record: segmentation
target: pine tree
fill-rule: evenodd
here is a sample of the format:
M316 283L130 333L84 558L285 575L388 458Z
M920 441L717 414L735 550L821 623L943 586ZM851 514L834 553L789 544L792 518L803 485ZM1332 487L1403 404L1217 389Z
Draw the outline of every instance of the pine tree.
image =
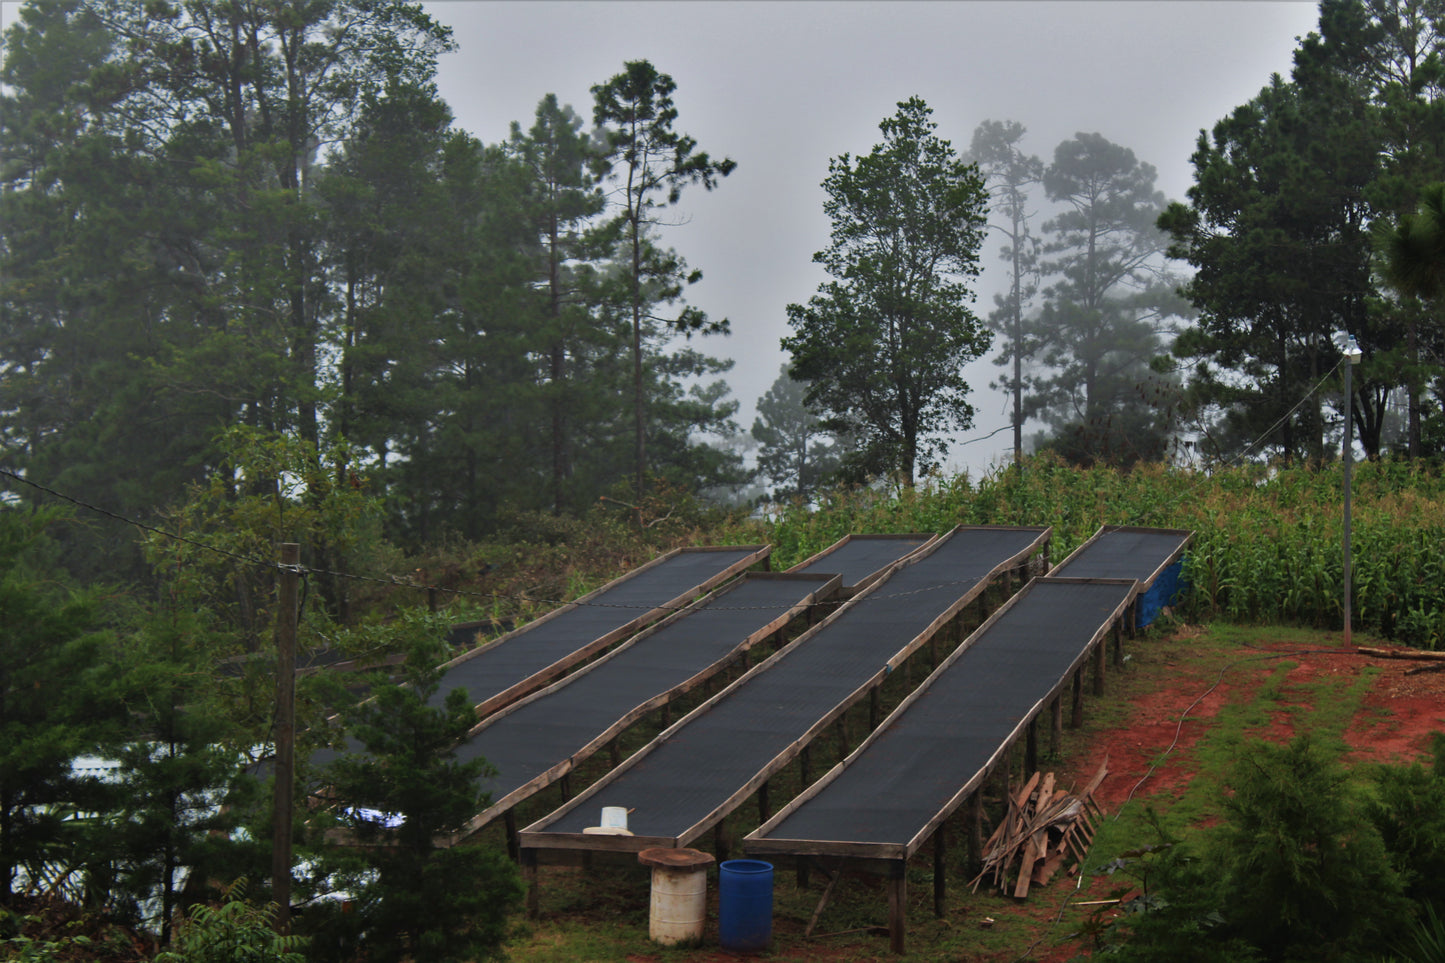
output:
M948 141L937 136L928 105L913 97L879 125L884 141L856 160L845 153L830 160L824 209L832 221L830 246L813 257L831 275L808 304L787 306L791 334L781 344L793 357L791 375L810 384L806 402L829 413L826 427L836 432L857 432L860 448L854 467L863 474L895 474L903 485L912 486L919 470L929 470L948 449L941 432L970 427L973 413L961 368L988 348L989 334L970 310L985 222L986 191L977 167L961 160Z

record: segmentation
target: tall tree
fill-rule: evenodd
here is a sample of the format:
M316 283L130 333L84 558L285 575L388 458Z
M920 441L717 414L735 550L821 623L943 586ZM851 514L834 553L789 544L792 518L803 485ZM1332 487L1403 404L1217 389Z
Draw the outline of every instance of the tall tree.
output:
M773 484L773 496L779 498L809 498L819 485L840 467L843 445L838 441L829 442L830 435L822 426L822 418L806 406L807 385L792 378L785 364L778 378L757 403L757 415L750 433L760 446L757 462L758 472Z
M1026 411L1047 421L1063 451L1083 460L1128 461L1161 458L1168 429L1149 402L1150 361L1164 350L1161 335L1169 329L1170 319L1185 307L1173 293L1173 281L1162 265L1166 238L1154 223L1165 203L1155 186L1156 169L1097 133L1081 133L1059 145L1042 182L1049 198L1063 209L1046 224L1041 269L1047 281L1042 309L1028 324L1028 338L1036 354Z
M830 160L824 208L832 222L831 245L813 256L831 276L807 305L787 305L792 335L782 339L783 349L792 353L792 376L811 383L805 400L831 413L826 426L835 431L857 430L862 448L859 467L872 472L895 472L903 484L913 486L918 470L931 468L948 449L939 433L971 426L973 413L961 368L987 350L990 336L970 309L985 225L987 193L977 166L961 160L949 142L937 136L927 103L916 97L899 103L897 113L879 124L884 139L866 156L841 155Z
M34 515L12 508L0 508L0 675L0 905L12 905L22 873L31 880L43 876L47 866L75 866L79 855L89 850L81 835L87 823L67 818L76 812L96 812L100 786L92 774L77 773L74 763L80 755L96 751L114 731L111 727L110 663L94 594L76 594L57 585L55 572L46 570L43 531L52 516Z
M1434 0L1364 0L1369 29L1361 31L1367 55L1340 59L1343 68L1360 76L1368 86L1380 136L1381 172L1366 191L1380 225L1412 215L1426 186L1445 179L1445 7ZM1425 387L1431 378L1441 379L1441 365L1422 360L1445 352L1445 330L1429 323L1426 304L1397 287L1403 296L1397 300L1383 298L1371 307L1376 317L1368 338L1372 351L1367 373L1389 384L1400 382L1406 394L1405 450L1410 457L1420 457L1426 450L1422 437Z
M586 282L591 276L589 261L596 256L589 226L606 205L597 180L602 158L599 146L582 131L582 121L569 106L560 106L555 95L550 93L537 105L534 124L525 134L514 121L508 147L532 173L534 221L540 240L540 269L545 280L546 372L551 446L550 494L552 511L561 512L567 505L568 482L573 470L573 439L567 425L576 416L582 384L577 380L579 362L586 358L588 344L608 335L604 327L595 323L584 300Z
M647 467L643 339L653 324L660 325L664 333L726 333L728 320L709 321L705 313L691 305L667 319L653 313L660 308L678 302L685 286L701 279L701 271L691 270L675 251L658 247L652 236L662 223L661 212L679 201L684 186L699 184L709 191L737 167L732 159L713 160L707 153L697 151L696 140L673 129L678 115L672 97L677 85L646 60L626 62L624 72L593 88L595 124L605 131L610 176L618 191L621 209L616 221L627 285L624 299L631 319L635 448L634 487L639 500L643 494Z
M90 501L138 515L176 496L218 461L212 439L227 425L242 423L278 433L295 430L315 444L330 423L343 297L328 259L329 210L316 190L321 170L368 106L392 92L425 90L449 35L417 6L393 0L349 0L301 5L110 2L29 5L6 38L3 191L7 231L24 242L6 247L0 345L5 365L17 375L0 400L4 435L19 445L24 467Z
M1038 240L1030 231L1030 189L1043 182L1044 164L1036 155L1026 155L1018 145L1025 133L1025 128L1017 122L988 120L975 129L968 158L977 163L989 186L990 196L996 202L990 209L1004 218L1004 223L989 222L1006 239L1000 254L1010 266L1010 285L1007 295L995 295L996 308L988 317L990 329L1007 337L1007 348L996 359L996 364L1012 364L1012 376L1005 384L1013 403L1013 444L1016 463L1022 458L1023 394L1023 362L1025 354L1024 307L1037 291Z
M113 855L118 877L111 898L119 906L125 899L137 908L153 907L149 923L158 929L162 945L169 943L187 877L197 880L237 879L239 852L257 847L231 833L254 800L255 780L240 769L248 745L239 740L223 701L215 697L216 651L207 641L199 619L186 612L161 614L129 635L123 653L125 669L122 688L129 723L127 737L115 753L120 764L104 851Z
M1276 76L1259 95L1200 138L1191 207L1171 210L1161 222L1175 236L1172 250L1200 269L1186 291L1202 312L1200 327L1181 338L1175 352L1200 364L1196 386L1223 413L1223 432L1244 441L1279 423L1269 441L1287 457L1322 454L1323 415L1317 402L1296 406L1339 359L1329 336L1341 328L1357 335L1366 352L1354 393L1341 411L1353 420L1368 456L1381 452L1391 392L1403 388L1407 397L1406 450L1421 454L1421 400L1433 369L1425 359L1441 348L1418 300L1392 297L1371 273L1370 221L1396 219L1414 211L1423 186L1445 177L1445 75L1442 71L1441 7L1432 0L1323 0L1318 31L1301 40L1288 82Z
M1386 283L1406 299L1417 299L1433 317L1433 343L1445 344L1445 320L1440 316L1445 301L1445 183L1434 183L1421 192L1419 209L1394 221L1384 217L1375 222L1375 238ZM1415 362L1407 374L1408 413L1407 418L1407 450L1413 457L1422 450L1420 393L1416 387L1419 343L1418 315L1411 313L1408 320L1407 343L1410 359ZM1436 396L1445 401L1445 376L1438 364L1434 368Z

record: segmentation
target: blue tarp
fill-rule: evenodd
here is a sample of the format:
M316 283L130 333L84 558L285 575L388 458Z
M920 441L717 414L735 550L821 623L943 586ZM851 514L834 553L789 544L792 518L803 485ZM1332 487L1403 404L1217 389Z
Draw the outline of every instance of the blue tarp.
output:
M1154 621L1165 606L1174 604L1188 589L1188 583L1181 581L1182 560L1176 562L1162 572L1147 591L1138 597L1136 608L1136 627L1141 628L1146 627Z

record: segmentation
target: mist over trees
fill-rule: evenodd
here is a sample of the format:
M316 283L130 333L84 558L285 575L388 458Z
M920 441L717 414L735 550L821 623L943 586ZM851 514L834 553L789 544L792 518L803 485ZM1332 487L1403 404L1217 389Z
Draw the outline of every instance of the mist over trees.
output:
M1037 212L1029 192L1043 180L1044 165L1037 156L1024 153L1019 143L1027 131L1019 122L987 120L975 129L967 158L978 165L990 190L990 225L1005 238L999 255L1009 266L1008 292L994 295L995 309L986 317L990 329L1004 337L1005 350L995 358L995 364L1011 366L1010 377L989 387L1007 389L1012 401L1013 452L1016 463L1023 455L1023 363L1025 351L1024 310L1037 292L1038 239L1030 224Z
M1165 349L1165 338L1186 306L1174 294L1175 281L1163 264L1164 236L1153 224L1164 206L1164 196L1154 189L1156 169L1098 134L1081 133L1059 145L1042 181L1047 198L1062 209L1045 224L1038 270L1044 280L1040 311L1025 324L1025 338L1036 364L1026 380L1025 412L1048 425L1052 433L1045 447L1054 447L1072 461L1122 464L1163 460L1172 427L1150 362Z
M822 416L806 406L807 385L793 378L785 364L773 384L757 403L758 413L750 433L760 447L757 457L758 474L773 484L772 493L775 498L799 497L806 500L821 486L831 481L842 466L849 440L835 436L824 428Z

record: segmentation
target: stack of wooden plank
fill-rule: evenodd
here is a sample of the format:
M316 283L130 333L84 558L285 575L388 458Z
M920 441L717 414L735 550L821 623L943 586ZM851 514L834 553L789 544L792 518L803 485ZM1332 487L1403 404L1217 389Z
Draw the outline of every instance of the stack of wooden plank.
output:
M1035 772L1020 790L1010 796L1004 816L984 846L983 869L971 884L975 892L985 878L991 878L1000 889L1020 899L1027 897L1030 886L1046 884L1071 856L1080 866L1094 834L1094 820L1103 814L1092 795L1107 774L1107 757L1081 793L1073 793L1055 788L1055 774Z

